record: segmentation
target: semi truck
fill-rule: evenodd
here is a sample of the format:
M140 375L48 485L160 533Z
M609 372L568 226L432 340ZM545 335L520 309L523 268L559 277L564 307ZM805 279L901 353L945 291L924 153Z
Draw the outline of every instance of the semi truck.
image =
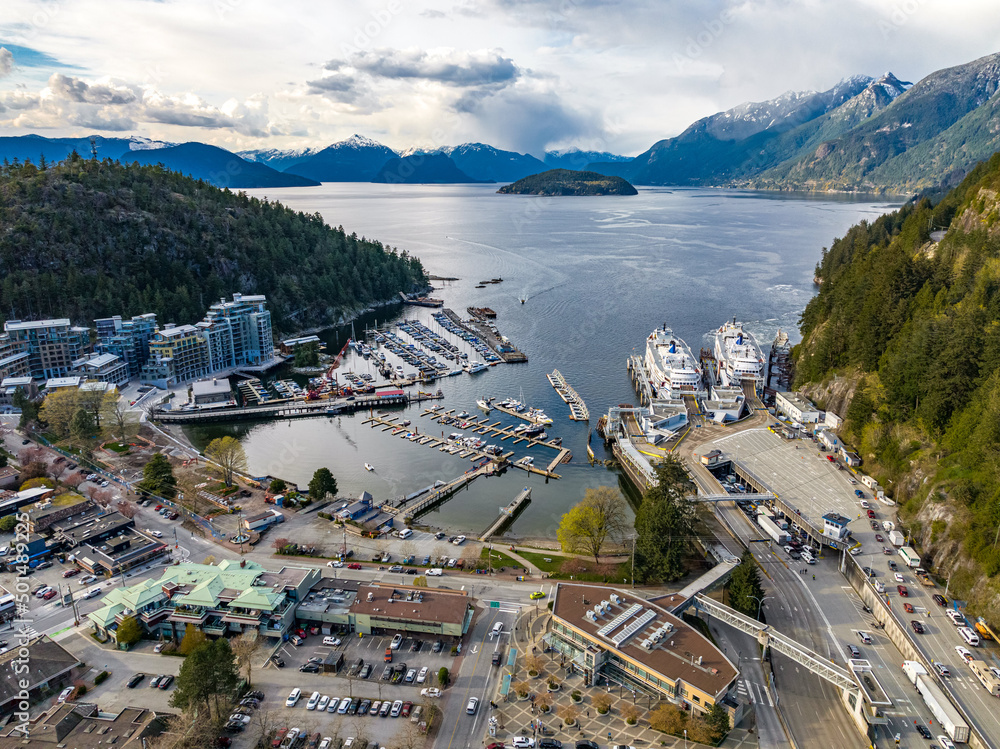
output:
M905 536L897 530L893 530L889 532L888 537L890 541L894 546L899 547L903 546L905 542Z
M902 667L904 672L911 684L916 684L916 680L918 676L927 676L928 674L925 668L917 661L904 661Z
M915 682L916 689L923 699L929 710L953 741L960 743L968 742L970 734L970 729L940 688L926 675L917 675Z
M788 541L789 537L787 533L779 528L771 519L760 514L757 519L759 527L772 539L779 544L783 544Z

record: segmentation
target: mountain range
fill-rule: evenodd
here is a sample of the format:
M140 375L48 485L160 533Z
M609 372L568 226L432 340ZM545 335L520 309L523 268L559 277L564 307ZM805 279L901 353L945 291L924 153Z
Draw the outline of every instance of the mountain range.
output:
M712 185L766 189L910 193L957 182L974 165L1000 149L1000 52L957 66L932 73L913 85L887 72L875 80L866 76L852 76L825 92L789 92L769 101L748 103L697 121L678 136L662 140L628 163L591 162L586 168L602 173L621 176L639 185Z
M36 135L0 137L0 159L58 162L74 152L128 162L157 163L216 185L234 188L302 186L326 182L511 182L554 168L593 171L641 185L727 186L760 189L911 193L956 183L971 167L1000 149L1000 53L935 72L913 85L888 72L877 78L855 74L825 91L788 92L767 101L745 103L698 120L677 136L660 140L635 158L594 151L548 151L540 158L479 143L397 151L359 134L322 148L248 150L236 153L199 143L174 144L140 138L46 138Z

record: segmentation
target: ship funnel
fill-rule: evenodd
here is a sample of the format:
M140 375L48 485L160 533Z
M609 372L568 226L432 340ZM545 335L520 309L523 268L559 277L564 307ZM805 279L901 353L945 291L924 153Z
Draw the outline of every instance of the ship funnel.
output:
M676 346L674 341L672 340L670 343L669 349L669 353L673 354L676 353Z

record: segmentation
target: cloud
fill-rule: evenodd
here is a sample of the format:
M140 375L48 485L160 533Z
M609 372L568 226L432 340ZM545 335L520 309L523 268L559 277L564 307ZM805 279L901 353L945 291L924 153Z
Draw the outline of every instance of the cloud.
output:
M139 98L137 88L110 82L91 84L80 78L67 76L56 72L49 78L48 87L54 96L76 102L105 105L120 105L132 103Z
M5 47L0 47L0 78L10 75L14 71L13 53Z
M166 95L154 90L147 90L143 98L140 116L145 120L170 125L211 129L231 129L238 133L255 137L265 137L273 132L268 122L268 110L266 97L258 95L244 102L233 99L228 101L220 108L213 106L200 97L190 93L177 96Z
M427 51L415 48L401 50L385 49L358 52L348 60L334 60L327 63L325 69L336 72L349 68L376 78L391 79L417 79L462 87L505 84L515 81L519 76L519 71L512 59L505 57L497 50L484 50L472 52L449 49Z

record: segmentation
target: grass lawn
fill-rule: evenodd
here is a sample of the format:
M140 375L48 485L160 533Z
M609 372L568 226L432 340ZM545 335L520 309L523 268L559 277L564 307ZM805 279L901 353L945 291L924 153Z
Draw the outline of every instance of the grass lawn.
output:
M109 442L102 445L107 449L122 454L129 452L130 446L128 443L114 442Z
M52 506L68 506L85 501L84 497L74 492L64 492L51 498Z
M521 567L520 563L502 552L494 548L492 551L492 565L494 569L501 567ZM479 564L481 568L485 568L488 563L488 559L487 555L491 553L487 546L483 546L479 560Z
M518 549L517 553L546 573L553 579L569 579L593 582L615 582L629 579L630 573L630 562L618 562L596 564L592 559L586 559L562 556L551 552L529 552Z

